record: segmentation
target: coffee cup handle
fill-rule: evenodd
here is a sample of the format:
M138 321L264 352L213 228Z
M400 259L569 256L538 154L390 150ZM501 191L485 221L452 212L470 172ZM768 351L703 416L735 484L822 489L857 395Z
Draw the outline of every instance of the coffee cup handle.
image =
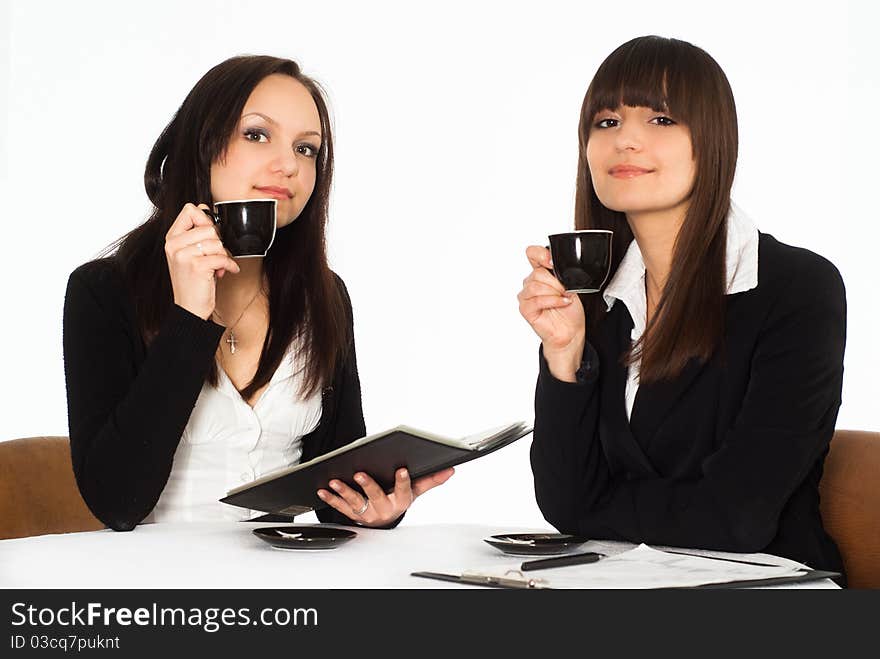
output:
M220 223L219 222L219 217L211 210L203 208L201 208L202 211L212 219L215 225Z

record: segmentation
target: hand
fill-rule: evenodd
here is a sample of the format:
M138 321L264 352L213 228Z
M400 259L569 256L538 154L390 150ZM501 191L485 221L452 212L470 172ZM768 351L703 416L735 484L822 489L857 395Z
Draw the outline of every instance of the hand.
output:
M216 291L215 277L222 277L226 270L235 273L241 272L239 267L224 248L211 219L200 209L209 207L203 204L196 206L188 202L182 209L167 233L165 241L165 252L170 275L175 304L206 320L214 312Z
M367 498L342 482L334 479L329 484L337 494L321 489L317 491L318 496L335 509L354 521L366 526L385 526L400 517L412 504L417 497L431 489L446 482L455 472L451 467L418 479L411 484L407 469L397 469L393 493L388 494L368 475L362 472L354 473L354 480L363 488Z
M531 246L525 251L533 272L523 281L523 287L518 296L520 313L542 341L544 356L555 378L573 383L576 379L575 374L580 365L585 343L585 317L583 307L577 294L565 292L564 287L548 270L552 265L549 249L538 246Z

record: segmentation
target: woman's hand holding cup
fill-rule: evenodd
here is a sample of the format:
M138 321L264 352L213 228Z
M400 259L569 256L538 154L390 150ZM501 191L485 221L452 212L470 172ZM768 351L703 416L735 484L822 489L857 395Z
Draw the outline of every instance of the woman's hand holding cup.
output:
M219 238L213 222L201 207L208 208L205 204L198 206L188 203L183 208L166 234L165 251L173 291L174 301L177 305L206 320L214 311L216 299L216 288L215 277L222 277L226 270L237 274L240 270L238 264L230 257Z
M525 252L533 271L523 280L523 287L518 296L520 313L542 341L544 355L553 376L562 381L576 382L576 373L582 359L585 342L585 317L583 308L577 293L566 293L565 288L549 270L552 266L550 250L539 246L529 246Z

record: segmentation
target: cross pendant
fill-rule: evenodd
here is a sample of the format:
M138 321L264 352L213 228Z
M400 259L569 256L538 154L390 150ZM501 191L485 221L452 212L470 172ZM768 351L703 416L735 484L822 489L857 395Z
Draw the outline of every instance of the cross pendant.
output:
M230 346L230 353L234 355L236 350L235 346L237 342L233 333L230 330L230 334L226 341Z

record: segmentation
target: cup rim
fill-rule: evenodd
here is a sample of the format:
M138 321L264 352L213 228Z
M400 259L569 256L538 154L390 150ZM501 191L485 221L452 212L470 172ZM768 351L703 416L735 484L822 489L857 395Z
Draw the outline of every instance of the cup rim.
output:
M277 205L278 200L273 198L254 198L252 199L245 199L227 200L216 202L213 204L215 207L219 205L235 203L260 202L271 202Z
M548 235L548 238L573 234L590 233L604 233L613 235L613 231L605 229L580 229L582 230L577 230L565 232L561 232Z

